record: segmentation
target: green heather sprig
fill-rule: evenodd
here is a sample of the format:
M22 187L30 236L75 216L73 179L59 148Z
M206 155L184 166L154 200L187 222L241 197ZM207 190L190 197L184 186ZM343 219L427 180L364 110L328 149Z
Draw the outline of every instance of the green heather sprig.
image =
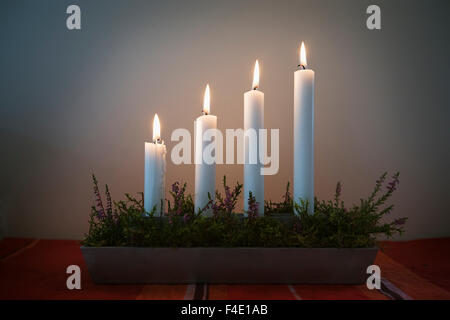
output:
M226 176L223 177L223 186L225 193L225 198L223 198L220 192L216 189L214 201L208 192L209 203L209 207L211 207L213 211L214 216L218 217L217 216L221 214L228 214L228 215L233 213L238 199L241 193L243 185L238 182L232 190L227 184L226 179Z
M95 211L99 219L103 219L105 216L105 211L100 191L99 192L98 182L94 174L92 174L93 184L94 193L95 197L95 204L96 205L92 206L93 211Z
M279 202L265 201L264 207L264 211L266 215L270 215L280 213L293 213L293 202L292 197L290 191L290 184L288 181L286 188L285 193L282 197L283 201Z
M258 217L258 210L259 204L256 200L251 191L249 192L248 205L248 209L247 214L249 219L253 219Z
M178 181L171 185L171 189L169 192L172 197L172 202L167 199L168 207L167 215L171 224L176 217L182 217L186 223L189 219L193 216L195 212L195 208L193 200L191 195L186 195L187 182L181 185Z
M376 181L373 191L366 199L361 199L359 204L347 208L341 199L342 183L337 183L333 200L325 201L315 200L313 204L301 199L293 200L289 188L289 182L281 202L266 201L265 206L265 216L258 216L258 204L253 194L249 194L247 218L236 215L235 208L243 186L238 183L232 188L228 186L224 177L223 182L225 197L217 190L215 200L211 199L207 206L196 213L192 196L186 193L187 185L176 182L172 185L167 213L160 217L154 216L155 208L149 213L144 211L143 194L138 198L125 194L125 200L113 202L107 185L105 189L106 197L106 207L104 207L97 180L93 174L95 201L91 211L89 231L82 243L87 246L126 246L149 247L243 247L249 246L268 247L334 247L339 248L372 247L376 245L378 236L390 237L403 232L407 218L399 218L389 222L382 222L393 209L393 204L386 204L399 184L399 173L395 173L384 188L387 172ZM201 214L208 208L213 208L214 215L210 218ZM309 215L308 210L309 205L314 205L314 213Z

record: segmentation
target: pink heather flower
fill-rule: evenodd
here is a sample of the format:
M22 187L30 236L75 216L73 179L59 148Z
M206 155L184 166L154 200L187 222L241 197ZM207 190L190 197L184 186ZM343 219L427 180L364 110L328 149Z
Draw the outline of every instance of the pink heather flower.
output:
M252 219L258 217L258 210L259 204L256 200L252 193L252 192L249 193L248 206L248 211L247 213L249 218Z
M391 192L395 191L397 188L397 186L399 183L398 175L394 175L393 178L393 180L388 184L387 189Z
M400 219L396 219L394 222L395 225L400 226L405 224L407 219L408 218L398 218Z
M342 189L342 185L339 181L336 186L336 198L339 198L341 194Z
M178 194L179 190L179 182L176 182L172 184L171 188L173 193Z
M382 185L384 183L386 176L385 174L379 178L376 182L377 185Z
M96 206L96 211L99 219L104 219L105 215L105 211L102 200L100 192L98 187L98 183L96 178L95 175L92 175L94 184L94 190Z

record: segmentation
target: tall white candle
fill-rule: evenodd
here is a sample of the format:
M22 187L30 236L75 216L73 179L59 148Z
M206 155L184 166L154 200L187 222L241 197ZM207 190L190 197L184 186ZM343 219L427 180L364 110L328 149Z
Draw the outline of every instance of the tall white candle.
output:
M207 145L212 142L204 141L203 136L204 132L209 129L217 129L217 117L209 114L210 112L210 92L209 85L207 85L205 90L203 108L203 114L199 117L198 117L194 123L194 131L195 169L195 207L196 213L199 209L203 209L209 203L208 192L214 200L215 198L215 180L216 168L215 163L209 164L204 162L203 153ZM203 212L204 215L211 215L212 211L210 208Z
M146 212L151 212L156 205L156 210L155 215L160 215L164 212L165 188L165 173L166 163L165 159L166 153L166 147L160 137L160 123L157 114L155 114L153 125L153 143L145 142L145 179L144 186L144 208Z
M259 129L263 129L264 125L264 93L258 90L259 84L259 65L258 60L256 60L253 79L253 89L244 93L244 125L245 139L244 143L245 149L244 154L245 158L244 169L244 211L248 211L248 206L249 192L251 192L258 204L258 214L264 215L264 177L261 173L262 164L259 160ZM247 130L253 131L253 134Z
M294 201L298 202L300 198L309 203L308 212L312 214L314 211L314 70L306 69L307 65L305 47L303 41L300 50L300 69L294 72L294 194Z

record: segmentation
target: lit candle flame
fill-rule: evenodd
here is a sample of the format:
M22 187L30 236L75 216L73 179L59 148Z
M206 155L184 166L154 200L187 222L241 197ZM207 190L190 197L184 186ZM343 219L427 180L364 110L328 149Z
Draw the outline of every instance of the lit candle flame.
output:
M252 83L253 89L257 89L259 86L259 64L258 60L256 60L254 69L253 80L253 85Z
M160 123L159 118L157 114L155 114L153 122L153 141L156 142L160 140Z
M209 84L207 84L204 95L203 106L203 111L205 114L209 114L210 112L210 93Z
M300 66L303 66L305 69L307 66L307 62L305 46L303 41L302 40L300 51Z

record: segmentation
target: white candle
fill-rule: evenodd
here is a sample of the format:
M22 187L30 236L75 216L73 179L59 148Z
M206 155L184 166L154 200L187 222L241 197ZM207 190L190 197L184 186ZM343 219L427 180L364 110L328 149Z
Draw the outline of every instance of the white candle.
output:
M215 180L216 168L215 163L209 164L204 162L203 155L204 150L210 142L208 141L204 141L203 136L204 132L209 129L217 129L217 117L209 114L210 112L210 92L209 85L207 85L205 90L203 108L203 115L197 118L194 124L194 131L195 169L195 205L196 213L199 209L203 209L209 203L208 193L210 194L212 199L215 199ZM203 212L204 215L211 215L212 211L210 207L209 209Z
M245 154L244 173L244 211L248 211L248 206L249 192L251 191L258 205L258 213L262 216L264 213L264 177L261 173L262 164L259 160L259 129L263 129L264 123L264 93L258 90L259 84L259 65L258 60L256 60L253 79L253 89L244 93L244 125L245 139L244 143L245 147L244 156ZM246 130L253 130L254 134Z
M157 114L155 114L153 125L153 143L145 142L145 168L144 203L144 208L146 212L151 212L156 205L156 210L155 215L160 215L164 212L165 188L165 173L166 163L165 159L166 151L166 147L160 138L160 123Z
M302 42L300 50L300 69L294 72L294 201L299 202L300 198L309 203L308 212L313 214L314 210L314 71L306 68L307 66L306 55L304 43Z

